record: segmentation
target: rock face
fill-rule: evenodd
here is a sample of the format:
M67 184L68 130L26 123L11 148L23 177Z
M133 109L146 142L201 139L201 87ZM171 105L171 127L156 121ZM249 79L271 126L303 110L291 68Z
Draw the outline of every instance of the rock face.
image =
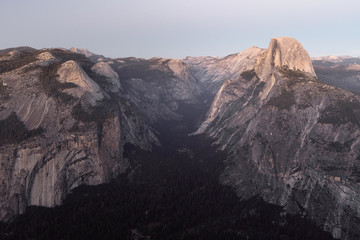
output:
M178 111L181 103L188 104L194 104L199 103L199 98L203 93L199 81L193 77L188 66L181 61L177 60L158 58L153 58L148 60L132 58L114 60L111 65L120 77L125 95L134 100L137 107L147 118L149 122L154 123L161 119L171 120L183 118Z
M89 102L92 106L96 105L96 103L104 98L104 96L101 91L99 85L90 78L88 76L82 68L75 61L71 60L66 62L61 65L57 72L59 76L57 80L61 83L70 83L76 85L76 87L64 90L64 92L76 98L86 98L86 102Z
M73 47L69 49L69 50L75 53L81 54L86 56L88 58L95 62L99 62L111 60L101 55L95 54L91 52L88 49L78 48Z
M289 69L294 71L298 70L305 73L310 77L315 77L316 75L309 56L300 43L296 40L292 38L286 37L280 38L272 38L268 50L265 52L258 58L256 66L256 71L261 79L266 79L272 72L274 67L280 68L285 67Z
M129 161L122 156L124 143L129 143L149 151L153 145L160 145L153 130L149 124L159 119L182 118L176 109L181 102L193 102L199 94L199 90L185 65L178 61L156 59L143 63L150 67L143 71L141 76L135 74L129 78L125 73L138 67L129 62L115 65L113 61L105 62L94 62L85 56L62 49L50 49L40 50L18 48L2 52L0 64L0 214L0 220L9 220L14 214L23 213L26 206L31 205L51 207L61 204L66 195L74 188L83 184L93 185L107 182L129 169Z
M252 47L240 53L227 56L223 58L215 57L188 57L183 60L188 66L193 76L197 79L202 83L202 89L211 95L215 95L222 85L225 80L236 80L239 76L242 71L250 70L255 63L259 54L265 50L256 47Z
M34 205L50 207L59 205L72 189L82 184L94 185L106 182L129 169L128 160L122 156L124 143L129 143L149 151L153 145L160 145L152 125L161 120L179 120L183 117L179 110L186 104L201 104L200 97L204 93L198 80L194 77L187 64L180 60L154 58L149 60L133 58L111 60L82 49L49 49L37 50L29 48L16 48L0 51L0 125L8 130L0 130L0 204L0 220L7 220L15 214L22 213L27 205Z
M228 155L220 182L232 187L242 200L258 195L268 202L283 206L288 213L306 215L335 237L343 239L358 239L360 234L360 124L360 97L350 92L321 82L331 83L328 71L343 68L353 73L359 70L355 62L342 59L331 63L324 60L314 60L315 71L309 56L300 43L293 38L272 38L268 49L253 47L243 52L222 58L214 57L191 57L181 60L159 58L145 59L133 58L109 59L82 49L50 49L36 50L28 47L0 50L0 220L9 220L16 214L24 212L26 206L33 205L52 207L60 204L69 192L76 187L83 184L93 185L107 182L122 173L132 171L128 158L123 156L124 144L129 143L145 150L151 150L154 145L161 145L155 126L165 120L185 120L183 113L198 115L213 101L206 117L195 133L211 136L222 150L226 150ZM351 85L336 84L347 89Z
M317 80L308 54L295 39L285 38L271 39L269 49L259 54L256 62L249 71L243 71L235 81L226 81L218 92L208 113L208 117L200 127L196 133L204 133L216 139L221 148L228 151L229 155L221 180L225 184L232 186L243 200L255 195L259 195L269 202L284 206L287 212L307 215L326 230L331 232L334 237L344 239L357 239L359 232L360 193L358 169L360 154L359 150L360 116L360 96L322 83Z
M101 76L106 78L109 84L109 85L105 87L108 91L113 92L115 93L120 91L121 89L121 85L118 74L114 71L108 63L104 62L100 62L96 64L91 68L92 71Z
M150 150L153 145L160 145L152 125L162 120L182 120L182 111L188 104L203 106L203 95L211 95L208 89L202 89L206 82L218 82L228 74L235 76L235 68L241 65L246 68L248 62L255 62L254 53L262 50L255 48L244 53L228 57L217 63L224 71L215 80L212 76L216 70L212 70L211 74L196 74L202 81L194 77L194 71L198 71L197 67L184 61L159 58L145 59L131 58L110 60L82 49L49 49L37 50L29 48L16 48L0 51L0 126L4 126L0 130L0 220L6 220L19 213L23 213L26 206L31 205L51 207L61 204L66 195L74 188L82 184L94 185L106 182L129 169L128 160L122 156L124 143L130 143L143 149ZM233 68L231 63L237 63Z

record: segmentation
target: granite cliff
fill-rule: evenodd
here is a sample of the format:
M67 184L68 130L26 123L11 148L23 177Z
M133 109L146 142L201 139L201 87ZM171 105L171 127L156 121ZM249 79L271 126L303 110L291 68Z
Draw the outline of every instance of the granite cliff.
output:
M214 138L221 149L227 150L229 154L221 179L222 183L233 187L240 198L246 199L252 196L259 195L268 202L284 206L287 212L294 214L299 213L308 216L324 229L331 232L335 238L348 239L356 239L359 235L359 198L360 189L358 183L359 148L360 96L320 82L317 78L309 56L298 41L290 38L271 39L269 48L258 56L257 61L249 71L243 71L235 81L226 81L218 92L205 120L196 133L203 133Z
M240 208L229 191L229 186L242 202L257 198L282 207L285 211L275 218L278 229L286 224L282 214L305 217L338 239L359 239L360 205L359 171L360 149L360 97L346 90L350 85L343 84L328 73L344 67L353 74L357 74L357 65L344 60L329 63L329 59L312 60L297 39L286 37L272 39L268 49L252 47L242 52L224 57L188 57L182 60L155 58L150 59L132 58L109 59L92 53L85 49L46 49L38 50L26 47L0 50L0 220L7 221L30 205L52 207L62 204L67 195L79 186L106 183L120 175L132 180L138 188L149 192L149 201L153 203L149 208L156 206L159 199L167 200L158 205L166 208L174 200L159 191L173 189L169 182L173 181L182 186L180 202L188 188L193 190L187 201L204 202L212 206L218 201L226 203L227 215L214 215L214 223L220 219L232 222L258 216L255 209ZM211 158L211 151L206 152L208 141L214 141L214 145L226 155L226 160ZM159 214L160 225L166 226L164 216L173 214L156 207L153 214ZM251 236L252 231L244 233L236 227L229 234ZM229 206L230 201L235 206L237 217ZM225 196L216 196L217 190L225 192ZM196 127L195 136L187 136ZM188 226L181 231L189 235ZM176 207L178 213L184 214L183 209Z
M179 104L197 101L195 96L199 95L198 87L189 74L185 65L179 61L158 59L147 61L94 61L87 57L98 57L84 50L47 49L39 50L28 48L17 48L2 51L0 58L0 166L0 204L0 220L10 220L15 214L23 213L27 205L52 207L60 204L71 190L82 184L93 185L107 182L130 168L128 160L122 156L125 143L130 143L142 149L151 150L152 146L160 144L154 130L150 125L160 119L178 119L182 117L177 111ZM130 71L133 75L127 76Z

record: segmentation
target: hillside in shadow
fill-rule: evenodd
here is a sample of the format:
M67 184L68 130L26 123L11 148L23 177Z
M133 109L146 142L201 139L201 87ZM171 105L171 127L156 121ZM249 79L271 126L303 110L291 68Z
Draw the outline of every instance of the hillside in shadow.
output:
M205 111L195 106L181 105L180 109L185 116L181 121L159 122L154 127L158 132L162 147L154 147L152 152L143 151L129 144L125 145L124 156L131 162L131 167L126 173L109 183L96 186L81 186L72 191L61 206L51 209L40 207L28 207L25 214L17 217L13 222L0 224L0 239L131 239L130 235L131 229L136 229L156 240L166 239L185 240L195 239L199 240L226 239L332 239L330 234L323 231L313 225L306 217L299 215L292 216L286 215L281 207L266 203L258 197L241 201L232 189L219 183L219 176L223 168L223 161L226 156L225 152L217 151L211 140L202 136L189 136Z

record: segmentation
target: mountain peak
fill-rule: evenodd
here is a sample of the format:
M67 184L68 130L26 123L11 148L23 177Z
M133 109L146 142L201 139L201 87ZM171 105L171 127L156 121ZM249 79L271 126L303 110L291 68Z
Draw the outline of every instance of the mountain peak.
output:
M69 49L71 51L75 53L77 53L85 55L86 57L90 57L96 55L88 50L89 49L78 48L73 47Z
M256 68L258 75L265 79L269 77L272 72L274 67L283 68L281 67L286 67L292 70L297 70L301 71L305 73L310 77L316 77L316 75L309 55L303 47L300 42L293 38L289 37L281 37L279 38L272 38L270 42L268 50L261 55L258 59Z
M93 61L96 62L101 62L105 61L110 60L102 55L99 55L92 52L87 49L81 48L71 47L73 48L67 49L70 51L76 53L81 54L87 57Z

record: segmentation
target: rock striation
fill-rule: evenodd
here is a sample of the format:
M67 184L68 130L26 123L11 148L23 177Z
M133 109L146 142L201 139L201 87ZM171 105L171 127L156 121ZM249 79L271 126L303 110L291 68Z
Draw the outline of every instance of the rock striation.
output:
M188 57L183 60L188 66L193 76L197 79L202 83L202 88L206 93L211 95L215 95L222 85L225 80L236 80L239 76L242 71L250 70L256 62L259 54L265 50L257 47L252 47L240 53L230 55L222 58L218 57Z
M218 146L228 154L220 179L221 183L232 187L241 199L259 196L268 202L283 206L287 213L308 217L335 237L343 239L358 239L360 234L360 168L360 97L348 91L321 82L327 82L329 69L345 68L355 74L359 70L355 61L342 58L340 64L335 57L330 64L327 59L313 60L315 71L308 53L297 40L287 37L271 39L268 50L252 47L240 53L223 57L188 57L182 60L159 58L146 59L134 58L109 59L82 49L46 49L38 50L26 47L0 50L0 220L6 221L25 210L26 206L33 205L51 207L61 204L64 199L74 188L83 184L94 185L107 182L124 172L131 174L134 170L124 151L124 144L129 143L141 149L150 151L154 145L161 145L158 128L164 121L187 120L184 114L193 115L191 121L199 119L204 108L211 107L195 134L204 134L212 138ZM180 124L175 131L179 131L185 127ZM167 126L166 132L174 130Z
M122 91L119 77L108 63L95 63L83 56L66 50L56 49L37 50L33 49L14 49L4 55L4 60L0 61L0 163L0 219L5 221L11 219L15 214L23 213L27 205L52 207L60 204L69 192L76 187L83 184L95 185L109 181L127 170L130 166L128 160L123 157L123 148L125 143L130 143L143 149L150 150L152 146L159 144L155 133L146 121L147 117L136 105L136 100Z
M88 76L82 68L75 61L71 60L62 64L57 71L57 73L59 76L57 80L61 83L70 83L76 85L76 87L65 89L64 92L78 99L82 98L86 98L86 102L87 102L94 106L96 103L104 98L104 96L100 89L100 86Z
M257 62L255 69L258 75L262 79L266 79L272 72L274 67L280 68L285 67L289 69L294 71L298 70L304 73L308 74L309 77L316 77L316 76L309 54L305 50L301 44L295 39L288 37L283 37L279 38L272 38L269 46L268 50L264 52L258 57Z
M359 235L360 190L358 176L360 134L360 97L344 90L324 84L317 80L309 55L295 39L287 37L272 39L267 50L258 55L258 59L250 71L243 71L236 81L225 81L215 98L206 119L197 131L213 137L221 149L225 149L229 154L221 179L222 183L233 187L240 198L245 199L258 195L268 202L284 206L288 213L306 215L324 229L332 233L335 238L348 239L357 239Z
M126 171L132 171L128 159L122 155L126 142L145 150L151 150L154 145L160 145L154 125L159 121L182 119L181 108L189 104L200 104L199 98L203 93L199 82L192 74L187 64L180 60L157 58L147 60L134 58L118 59L111 60L82 49L48 49L14 48L0 52L0 126L4 126L0 131L0 220L7 220L24 211L27 205L52 207L61 204L64 199L74 188L83 184L94 185L107 182Z
M181 104L198 104L203 91L199 82L192 74L187 64L179 60L159 58L153 58L148 60L132 58L125 59L117 59L112 62L112 67L119 76L122 84L124 94L129 98L133 99L136 105L150 123L155 123L160 120L170 120L181 119L182 115L178 112Z

